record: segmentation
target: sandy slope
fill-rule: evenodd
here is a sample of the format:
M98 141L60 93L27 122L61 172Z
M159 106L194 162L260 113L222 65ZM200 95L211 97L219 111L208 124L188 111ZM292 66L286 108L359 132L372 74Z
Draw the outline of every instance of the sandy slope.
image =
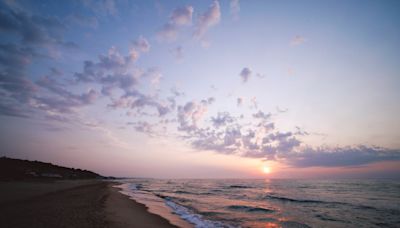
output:
M112 183L100 181L72 181L68 182L38 183L29 182L25 183L20 182L16 183L0 183L0 227L4 228L9 227L98 227L173 227L168 221L159 216L147 212L144 205L137 203L118 193L117 189L112 188Z

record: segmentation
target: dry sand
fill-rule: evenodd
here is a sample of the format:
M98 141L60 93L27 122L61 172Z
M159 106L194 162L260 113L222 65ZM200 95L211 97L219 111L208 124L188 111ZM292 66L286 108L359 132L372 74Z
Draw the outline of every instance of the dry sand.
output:
M112 187L113 183L102 181L63 181L50 183L48 182L28 182L24 183L20 182L16 182L0 183L0 227L4 228L9 227L41 227L45 228L50 227L120 227L174 227L165 219L157 215L149 213L144 205L138 203L119 193L118 190Z

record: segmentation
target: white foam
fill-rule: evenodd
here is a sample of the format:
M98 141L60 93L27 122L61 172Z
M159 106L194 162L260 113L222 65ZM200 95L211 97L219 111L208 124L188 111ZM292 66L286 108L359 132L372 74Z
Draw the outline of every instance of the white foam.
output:
M134 190L138 190L137 185L138 184L130 183L128 186L129 189Z
M174 225L178 227L187 228L192 227L189 223L178 216L174 214L172 209L166 205L164 200L151 193L138 190L137 185L133 183L124 183L118 186L114 186L121 189L120 193L127 195L131 199L142 204L146 205L148 212L159 215L167 220Z
M195 225L196 228L228 228L232 227L232 226L216 221L211 221L203 218L202 215L197 214L193 213L187 208L173 202L167 199L166 203L169 207L173 209L173 211L183 219L194 225Z

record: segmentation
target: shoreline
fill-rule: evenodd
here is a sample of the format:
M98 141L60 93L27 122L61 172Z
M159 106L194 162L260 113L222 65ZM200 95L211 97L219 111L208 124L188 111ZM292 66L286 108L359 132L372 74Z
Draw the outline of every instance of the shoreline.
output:
M148 213L153 214L167 220L171 224L175 227L186 228L193 228L194 225L185 220L178 215L174 213L173 209L168 206L164 200L164 199L160 198L155 195L151 194L151 196L145 196L146 200L145 200L136 194L132 194L130 190L125 187L126 183L120 182L116 182L112 187L112 191L116 191L125 197L130 201L132 201L138 204L143 205Z
M137 227L175 227L179 227L172 224L165 218L157 214L152 213L148 211L148 207L145 205L136 201L128 196L120 192L120 188L115 185L120 183L116 182L114 183L110 182L107 187L108 187L109 195L106 202L105 211L107 215L107 220L111 222L110 227L116 228Z
M149 212L146 206L129 198L121 193L114 187L118 182L105 181L101 180L74 180L72 181L34 182L0 182L0 224L4 227L79 227L109 227L113 228L126 227L177 227L161 216Z

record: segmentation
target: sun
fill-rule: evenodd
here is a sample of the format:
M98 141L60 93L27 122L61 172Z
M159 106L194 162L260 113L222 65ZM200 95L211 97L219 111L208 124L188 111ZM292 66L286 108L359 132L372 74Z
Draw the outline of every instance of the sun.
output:
M268 165L264 165L262 169L262 171L266 174L267 174L271 173L271 169Z

